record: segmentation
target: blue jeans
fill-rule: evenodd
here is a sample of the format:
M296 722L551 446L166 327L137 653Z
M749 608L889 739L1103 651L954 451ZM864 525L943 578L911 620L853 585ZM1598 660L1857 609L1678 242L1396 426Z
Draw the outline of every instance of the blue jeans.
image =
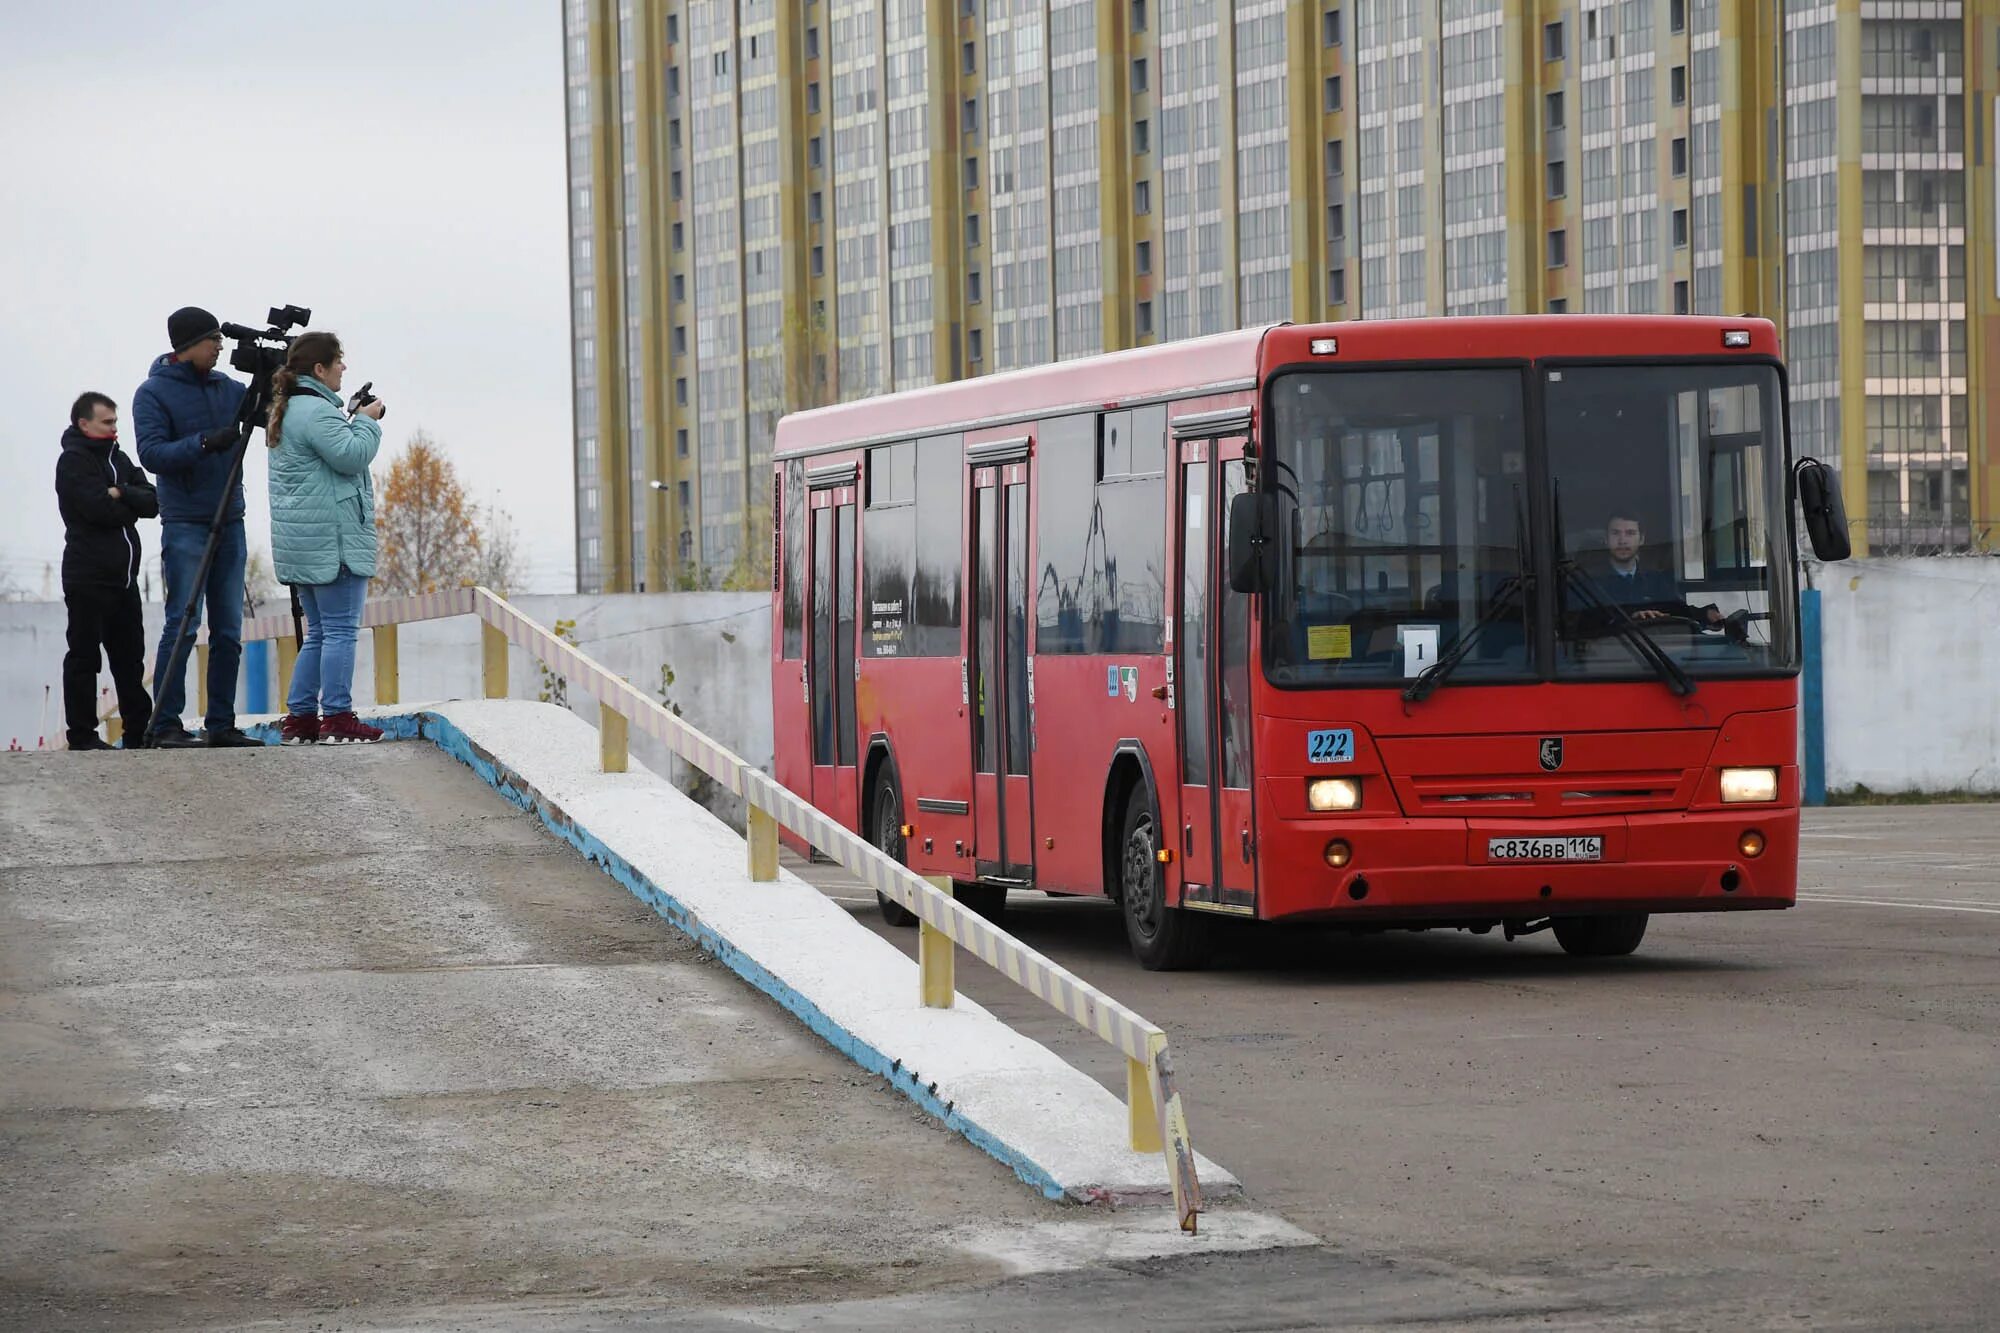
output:
M297 586L306 624L305 636L294 666L286 710L293 715L352 712L352 685L358 636L368 581L367 577L349 572L344 566L332 584Z
M197 628L201 622L205 599L209 624L206 728L215 732L235 726L235 701L241 652L241 637L247 552L244 525L240 519L223 524L204 591L193 586L208 534L207 524L183 522L162 523L161 545L166 615L154 670L155 702L154 731L178 730L185 703L185 665L195 654L191 646L181 672L169 674L169 661L183 616L190 613Z

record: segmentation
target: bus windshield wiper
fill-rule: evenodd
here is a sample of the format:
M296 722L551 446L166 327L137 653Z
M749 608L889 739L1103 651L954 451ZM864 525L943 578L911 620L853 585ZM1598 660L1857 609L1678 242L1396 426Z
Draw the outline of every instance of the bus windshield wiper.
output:
M1517 598L1534 587L1535 581L1532 574L1515 574L1500 585L1487 609L1480 616L1433 665L1421 672L1403 691L1403 698L1410 702L1422 702L1447 681L1459 665L1463 662L1484 632L1510 610Z
M1560 483L1553 481L1553 512L1555 568L1563 583L1590 609L1598 613L1626 645L1659 676L1675 695L1685 697L1696 693L1697 685L1681 666L1643 631L1623 607L1603 596L1590 579L1566 553L1561 516Z
M1425 669L1403 690L1403 698L1409 702L1422 702L1446 681L1468 655L1479 638L1508 611L1516 597L1532 592L1537 583L1531 569L1526 542L1527 527L1521 503L1520 491L1517 484L1514 488L1517 546L1517 573L1503 581L1484 612L1431 667Z

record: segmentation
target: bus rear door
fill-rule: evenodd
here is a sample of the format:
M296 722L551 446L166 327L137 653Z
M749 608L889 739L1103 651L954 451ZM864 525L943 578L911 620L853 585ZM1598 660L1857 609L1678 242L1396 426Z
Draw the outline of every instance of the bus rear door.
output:
M812 803L849 827L858 827L857 722L855 704L857 641L856 626L856 487L850 473L836 484L815 488L811 494L809 551L811 566L810 603L807 624L807 671L812 733Z
M1028 463L1024 460L974 467L969 545L973 575L970 700L973 720L975 857L979 877L1028 885L1033 879L1033 834L1028 777L1031 695L1026 620L1028 581Z

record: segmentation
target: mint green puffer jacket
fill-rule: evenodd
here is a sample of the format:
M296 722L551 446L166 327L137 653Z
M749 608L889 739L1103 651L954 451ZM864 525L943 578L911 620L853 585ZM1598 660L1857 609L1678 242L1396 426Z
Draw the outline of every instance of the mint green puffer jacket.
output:
M377 546L370 467L380 447L381 427L366 416L345 417L337 394L309 376L300 376L287 402L277 447L269 451L269 493L272 528L272 561L276 578L284 584L321 585L332 583L344 568L353 574L372 577L376 570Z

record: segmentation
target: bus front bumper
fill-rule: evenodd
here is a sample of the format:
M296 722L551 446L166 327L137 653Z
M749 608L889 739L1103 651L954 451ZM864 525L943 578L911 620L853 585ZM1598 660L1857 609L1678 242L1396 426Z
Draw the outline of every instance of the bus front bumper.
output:
M1768 807L1602 817L1583 821L1363 817L1281 821L1261 850L1257 913L1261 919L1349 919L1381 926L1400 921L1475 921L1608 912L1677 912L1790 907L1796 898L1799 825L1798 808ZM1601 860L1497 860L1489 853L1494 840L1601 838ZM1347 863L1337 868L1327 863L1327 847L1337 839L1347 845Z

